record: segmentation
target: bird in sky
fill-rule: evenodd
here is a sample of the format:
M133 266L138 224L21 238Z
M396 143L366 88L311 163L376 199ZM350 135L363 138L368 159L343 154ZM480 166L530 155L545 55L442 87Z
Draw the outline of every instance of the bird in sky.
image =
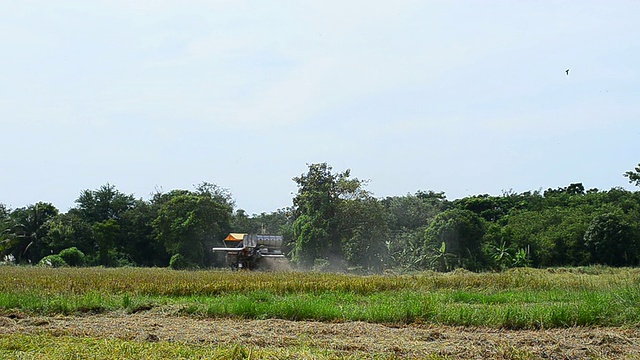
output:
M565 72L568 77L569 71L569 69L566 69Z

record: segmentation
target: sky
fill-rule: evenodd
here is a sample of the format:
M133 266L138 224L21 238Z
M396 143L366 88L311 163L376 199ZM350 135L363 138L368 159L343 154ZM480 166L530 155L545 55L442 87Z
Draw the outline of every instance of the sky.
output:
M352 176L369 182L366 188L379 198L431 190L444 192L449 200L475 195L544 190L581 182L587 188L637 190L622 175L640 162L640 1L439 1L433 0L267 1L217 0L184 2L160 0L0 1L0 134L4 151L0 157L0 202L17 209L44 200L67 212L83 189L97 189L108 182L124 193L148 200L153 192L190 188L206 180L231 191L237 207L253 215L290 206L297 187L292 178L307 172L308 164L326 162L338 173L350 168Z

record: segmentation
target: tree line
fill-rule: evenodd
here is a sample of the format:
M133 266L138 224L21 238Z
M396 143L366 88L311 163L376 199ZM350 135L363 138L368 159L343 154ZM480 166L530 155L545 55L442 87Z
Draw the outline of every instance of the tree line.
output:
M505 190L500 196L478 195L449 201L443 192L421 191L411 194L378 198L366 189L366 182L352 177L350 171L336 172L326 163L308 164L308 171L293 179L298 187L291 207L257 215L249 215L241 209L237 209L231 193L215 184L204 182L189 190L158 192L147 201L121 192L114 185L106 184L95 190L83 190L75 201L76 206L63 214L50 203L42 202L12 210L0 203L0 261L22 264L109 266L170 266L176 268L202 268L224 266L224 261L209 250L221 244L228 232L279 234L285 237L287 255L293 263L305 268L375 272L391 269L402 271L423 270L449 271L460 267L474 271L503 269L523 266L546 267L600 264L614 266L637 266L640 261L640 192L616 188L608 190L585 189L581 182L558 188L517 193ZM640 186L640 165L624 174L633 185Z

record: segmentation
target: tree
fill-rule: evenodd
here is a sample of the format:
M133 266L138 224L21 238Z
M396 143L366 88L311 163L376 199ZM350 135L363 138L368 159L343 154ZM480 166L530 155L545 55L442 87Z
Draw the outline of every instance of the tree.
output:
M232 217L231 232L243 233L256 234L260 232L260 228L259 224L257 224L247 215L246 211L242 209L237 209L234 213Z
M398 196L388 197L382 200L386 212L388 217L387 221L391 231L412 231L429 224L432 219L439 213L446 209L449 205L443 193L427 192L419 191L414 195Z
M633 266L638 264L638 241L634 233L633 228L624 218L624 215L619 211L614 211L601 214L594 217L585 235L585 244L590 251L592 262L600 264L604 264L614 266Z
M389 234L389 230L387 225L385 209L380 201L371 196L361 198L342 201L338 214L339 222L339 231L342 238L342 247L344 258L350 265L359 267L365 270L381 271L386 262L388 254L386 244Z
M294 205L293 214L293 232L294 240L291 260L309 268L318 259L329 261L330 265L334 267L339 267L343 257L340 229L337 216L339 212L340 203L345 200L355 198L363 194L362 181L355 179L350 179L350 169L338 174L332 173L332 167L324 163L308 165L309 169L307 173L292 179L298 184L298 192L293 201Z
M447 249L446 242L443 241L439 246L433 246L428 257L430 267L435 270L441 272L445 272L451 269L451 262L455 260L456 255L448 252Z
M0 203L0 262L4 262L8 259L16 259L10 253L9 249L11 240L11 222L9 217L10 211L5 204Z
M224 204L231 208L235 208L235 202L230 191L215 184L204 181L196 185L195 186L196 193L199 195L209 197L215 201L219 203Z
M111 219L118 220L122 214L131 208L135 204L135 199L133 195L127 195L117 190L115 186L108 183L95 190L83 190L75 201L78 204L76 209L72 209L71 213L76 213L87 222L91 224Z
M121 251L126 254L128 258L136 264L142 266L165 266L169 263L170 257L167 253L164 245L157 241L154 236L152 223L157 218L160 205L141 200L136 200L133 206L122 214L119 222L122 236L128 240L122 244Z
M455 201L454 204L457 208L468 210L473 212L488 221L495 221L502 217L508 209L501 206L501 198L488 195L479 195L465 198Z
M75 214L90 225L95 233L93 237L84 239L84 241L91 241L93 247L99 249L99 263L106 266L107 264L118 265L109 259L110 253L121 260L128 258L124 250L127 246L128 238L121 233L122 226L121 225L123 215L134 207L136 201L133 195L127 195L121 192L113 185L107 183L96 190L83 190L76 201L77 207L69 211L69 214ZM80 249L86 247L78 244L77 244ZM126 263L130 260L124 260Z
M455 255L458 259L456 267L464 267L472 270L476 270L482 266L484 262L481 250L481 243L485 230L485 226L481 218L474 213L468 210L453 209L444 212L438 215L425 231L425 246L430 249L434 248L439 249L444 242L446 252Z
M54 252L58 252L64 249L76 246L79 250L88 255L92 254L97 250L94 241L92 226L77 215L73 213L67 213L65 214L59 214L45 223L44 228L45 234L44 241L49 249Z
M545 266L584 265L588 262L585 258L583 242L584 235L594 208L586 205L580 206L571 206L545 208L538 210L514 210L499 221L490 225L483 239L483 248L488 260L493 260L493 267L501 267L492 257L495 253L495 247L500 247L504 242L513 257L520 249L524 249L534 267Z
M67 265L72 266L83 266L85 263L85 254L81 251L75 247L64 249L58 254L64 261Z
M115 219L110 219L94 223L92 227L96 243L99 250L99 264L105 266L116 265L111 263L110 264L109 252L113 247L120 233L120 227Z
M7 230L5 228L5 237L0 250L4 256L11 255L18 262L27 262L36 263L49 252L43 239L46 232L44 225L52 218L58 215L58 210L50 203L39 202L24 208L19 208L12 211L8 218Z
M636 186L640 186L640 162L635 168L633 171L628 171L624 173L624 176L628 178L630 183L634 184Z
M510 268L513 262L513 257L510 252L505 241L504 241L499 245L493 245L491 249L492 254L490 255L500 269L503 270L507 268Z
M1 203L0 204L0 221L7 219L8 219L9 215L11 211L9 210L5 204Z
M430 249L424 246L424 233L426 226L412 231L405 231L391 232L388 239L385 243L390 267L399 268L403 270L418 270L426 268L429 264Z
M164 245L168 253L172 255L181 254L185 260L198 266L205 266L205 250L216 242L220 242L228 232L230 228L232 209L227 203L222 203L209 195L201 193L179 192L160 205L157 218L152 222L155 238Z
M249 216L243 209L237 209L233 215L232 224L232 232L249 233L256 234L260 233L265 234L283 235L291 225L291 215L292 211L289 207L284 209L279 209L270 213L262 212L262 214Z

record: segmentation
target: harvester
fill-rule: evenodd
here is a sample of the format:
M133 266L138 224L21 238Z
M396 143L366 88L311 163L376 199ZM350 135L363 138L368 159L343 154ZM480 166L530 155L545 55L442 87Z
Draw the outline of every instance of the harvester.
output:
M230 233L224 240L225 247L221 247L211 248L215 252L222 252L226 253L226 262L229 267L233 269L255 269L261 267L270 267L266 264L268 259L277 259L280 261L286 261L285 257L281 249L283 242L283 237L278 235L266 235Z

